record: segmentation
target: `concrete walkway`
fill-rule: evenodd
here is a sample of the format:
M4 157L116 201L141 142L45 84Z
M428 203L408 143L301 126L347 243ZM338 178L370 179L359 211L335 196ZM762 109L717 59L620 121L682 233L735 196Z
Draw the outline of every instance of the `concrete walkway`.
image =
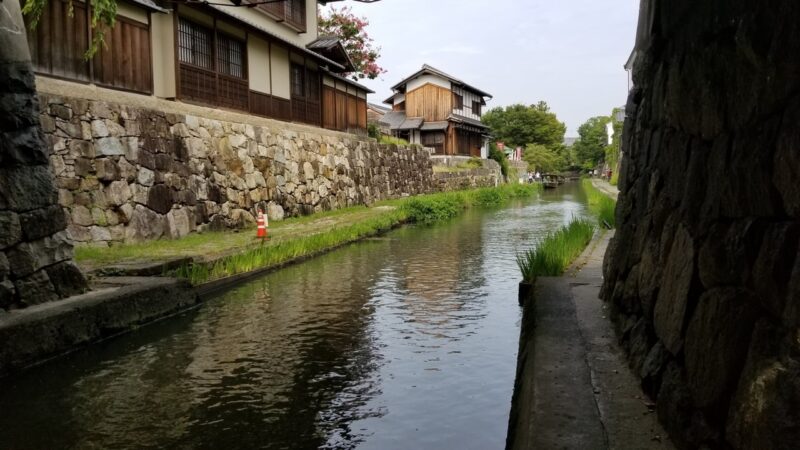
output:
M596 188L616 201L618 199L619 191L617 187L602 179L596 178L592 178L591 181L595 188Z
M507 447L511 449L674 449L657 420L653 404L642 394L637 378L629 370L625 356L619 347L604 305L598 296L602 280L602 259L613 231L593 241L564 277L538 278L535 299L526 306L520 352L520 370Z

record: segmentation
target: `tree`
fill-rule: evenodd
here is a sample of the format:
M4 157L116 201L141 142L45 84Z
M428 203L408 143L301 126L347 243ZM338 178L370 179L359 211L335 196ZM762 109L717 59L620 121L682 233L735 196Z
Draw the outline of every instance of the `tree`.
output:
M528 106L521 104L517 104L506 107L495 107L483 115L482 120L486 125L490 127L495 138L506 143L508 147L525 146L532 144L541 144L552 150L563 143L566 127L550 109L546 102L541 101L535 105Z
M91 19L91 25L93 29L92 41L85 55L86 59L92 58L100 47L105 45L105 32L113 28L115 23L117 12L117 0L90 0L92 16ZM21 12L28 16L31 29L35 29L49 0L26 0ZM72 0L68 1L68 14L71 18L73 14Z
M565 162L561 155L554 150L552 150L545 146L540 144L529 144L525 149L523 153L523 160L529 164L529 170L533 171L537 171L545 173L560 171L565 166Z
M606 116L597 116L589 119L578 128L579 137L573 146L574 153L578 164L587 169L596 167L598 163L604 159L606 147L608 146L608 137L606 129L606 125L611 119Z
M378 65L377 61L380 56L380 47L376 47L366 31L369 23L365 17L356 17L348 6L340 9L332 8L327 15L321 14L318 21L318 30L320 35L329 35L338 37L353 63L355 70L349 74L354 80L366 78L374 79L387 71Z

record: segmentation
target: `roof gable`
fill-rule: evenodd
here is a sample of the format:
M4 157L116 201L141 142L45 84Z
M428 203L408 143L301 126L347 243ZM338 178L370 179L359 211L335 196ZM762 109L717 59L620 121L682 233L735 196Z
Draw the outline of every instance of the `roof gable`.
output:
M427 64L423 64L422 68L418 71L402 80L391 88L394 91L399 91L403 89L408 82L422 75L428 74L440 77L447 80L452 84L471 91L483 97L487 97L492 98L492 95L466 83L446 73Z

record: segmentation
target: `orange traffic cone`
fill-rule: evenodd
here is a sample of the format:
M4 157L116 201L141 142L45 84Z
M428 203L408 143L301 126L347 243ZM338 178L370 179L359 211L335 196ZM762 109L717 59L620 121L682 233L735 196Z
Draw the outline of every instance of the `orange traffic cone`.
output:
M267 230L268 224L268 220L266 215L259 209L257 220L257 239L267 240L269 239Z

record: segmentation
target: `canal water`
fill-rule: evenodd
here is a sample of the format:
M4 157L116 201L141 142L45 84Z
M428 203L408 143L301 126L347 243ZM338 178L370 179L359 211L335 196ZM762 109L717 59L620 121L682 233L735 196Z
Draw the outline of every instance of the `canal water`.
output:
M501 209L474 210L449 223L430 227L405 227L248 282L209 301L200 308L69 355L2 382L0 393L0 449L98 448L236 449L241 448L295 449L501 449L504 445L515 373L521 313L517 303L518 271L514 256L545 233L587 213L580 185L573 183Z

